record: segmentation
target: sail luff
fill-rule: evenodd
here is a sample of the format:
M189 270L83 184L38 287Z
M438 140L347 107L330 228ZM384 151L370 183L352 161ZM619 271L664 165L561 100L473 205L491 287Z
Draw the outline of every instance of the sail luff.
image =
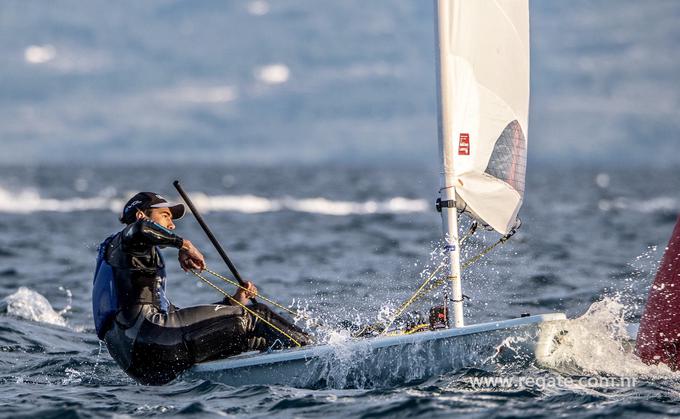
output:
M529 35L528 0L449 0L437 2L438 27L437 52L438 63L439 141L442 170L442 188L455 187L457 207L503 234L509 232L516 222L516 217L523 200L526 159L529 94Z
M451 118L452 114L448 95L441 94L450 90L448 74L449 70L449 59L441 52L449 50L449 40L447 28L451 27L449 7L453 4L447 0L435 0L435 14L436 18L435 29L438 96L438 113L439 141L442 161L441 186L440 193L442 202L451 202L455 205L445 205L441 208L442 216L442 222L448 266L448 278L451 283L453 305L452 305L454 327L464 327L462 283L462 275L460 263L460 249L458 225L458 215L455 203L456 199L456 190L453 181L453 173L445 170L452 165L447 165L446 161L451 154L450 149Z

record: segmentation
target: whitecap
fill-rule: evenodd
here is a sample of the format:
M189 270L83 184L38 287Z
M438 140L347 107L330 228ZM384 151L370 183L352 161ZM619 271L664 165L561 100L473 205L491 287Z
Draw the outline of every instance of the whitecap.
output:
M623 197L612 199L604 199L599 201L598 204L599 209L603 211L620 210L629 210L642 213L649 214L664 212L675 212L680 210L680 201L672 197L666 196L660 196L648 199L639 199Z
M292 197L270 198L248 194L240 195L208 195L204 193L191 193L192 198L198 209L207 212L233 212L255 214L281 211L285 210L306 213L337 216L383 214L425 213L430 207L425 200L408 198L399 196L382 200L355 201L333 200L323 197L296 198ZM119 213L126 199L114 198L115 189L105 188L98 196L85 198L71 198L59 199L42 197L36 189L25 189L15 192L11 192L0 187L0 213L10 213L27 214L46 211L61 212L70 212L100 210L109 210L115 213ZM227 178L226 183L233 182Z
M198 208L203 211L208 212L222 211L248 213L252 214L255 213L273 212L281 210L281 205L277 201L252 195L214 196L210 196L200 193L192 194L192 199Z
M0 188L0 212L9 213L21 213L25 214L42 211L67 212L108 209L110 204L108 198L103 196L88 198L76 198L60 199L42 198L36 189L24 189L16 193Z
M194 86L187 85L173 88L161 93L160 96L163 100L173 100L181 102L216 104L232 102L238 98L238 93L235 87L228 85Z
M256 79L264 83L273 85L277 84L281 84L287 82L290 76L290 71L288 67L284 64L277 63L263 66L256 69L255 74Z
M61 314L55 311L48 300L44 296L37 292L26 287L20 287L16 292L6 297L1 301L3 309L7 314L28 320L60 326L66 326L66 321Z
M56 50L54 46L48 44L46 45L32 45L26 48L24 52L24 57L25 61L31 64L41 64L46 63L53 60L56 56Z
M609 187L611 181L610 176L606 173L600 173L596 175L595 179L594 179L597 186L603 189L605 189Z
M263 0L256 0L250 2L247 7L248 12L252 15L257 16L262 16L268 14L270 10L270 6L269 3Z

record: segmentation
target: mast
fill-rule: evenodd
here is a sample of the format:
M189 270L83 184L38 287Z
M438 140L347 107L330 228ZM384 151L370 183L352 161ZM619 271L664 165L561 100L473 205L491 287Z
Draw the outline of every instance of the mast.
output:
M448 278L451 282L453 306L453 324L455 328L464 326L462 284L460 260L460 246L458 226L458 215L456 207L456 191L454 183L454 172L448 169L453 165L445 164L450 155L451 134L452 130L450 105L449 96L441 93L450 90L448 77L441 77L449 72L449 60L443 52L450 50L448 31L440 28L449 28L451 23L449 19L451 2L447 0L435 0L435 24L436 60L438 107L438 133L442 163L440 198L437 202L437 209L441 211L445 249L448 265Z
M453 207L448 207L442 206L442 219L445 244L445 249L448 265L448 278L451 283L452 291L452 300L453 324L456 328L464 326L463 304L462 283L462 275L460 261L460 245L458 225L458 216L455 204L455 188L451 187L445 187L441 193L441 202L451 202Z
M458 211L462 212L503 235L509 234L517 223L517 215L523 201L526 161L529 101L530 49L528 0L435 0L435 10L438 111L438 133L441 167L441 188L437 208L441 211L449 278L453 292L453 323L456 328L464 326L458 222Z

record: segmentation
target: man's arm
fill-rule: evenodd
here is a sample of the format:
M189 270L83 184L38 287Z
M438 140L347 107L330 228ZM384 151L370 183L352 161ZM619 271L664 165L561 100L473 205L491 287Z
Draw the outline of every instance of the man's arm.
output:
M153 246L168 246L178 248L179 252L178 259L183 270L194 269L203 270L206 266L204 257L189 240L182 238L171 231L152 221L147 219L140 219L126 228L123 233L122 238L122 247L133 250Z
M148 219L140 219L127 227L124 231L122 237L122 246L132 249L153 246L168 246L182 249L185 240L171 231Z
M243 288L239 287L236 292L232 298L240 303L240 304L245 305L249 304L251 298L257 297L258 291L256 287L253 283L248 281Z

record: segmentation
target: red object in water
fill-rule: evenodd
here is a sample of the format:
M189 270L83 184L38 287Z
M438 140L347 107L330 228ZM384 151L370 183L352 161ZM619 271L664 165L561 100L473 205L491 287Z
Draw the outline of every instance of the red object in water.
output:
M664 363L674 370L680 369L680 216L677 222L648 297L646 308L640 323L636 345L636 353L646 364L653 364Z

